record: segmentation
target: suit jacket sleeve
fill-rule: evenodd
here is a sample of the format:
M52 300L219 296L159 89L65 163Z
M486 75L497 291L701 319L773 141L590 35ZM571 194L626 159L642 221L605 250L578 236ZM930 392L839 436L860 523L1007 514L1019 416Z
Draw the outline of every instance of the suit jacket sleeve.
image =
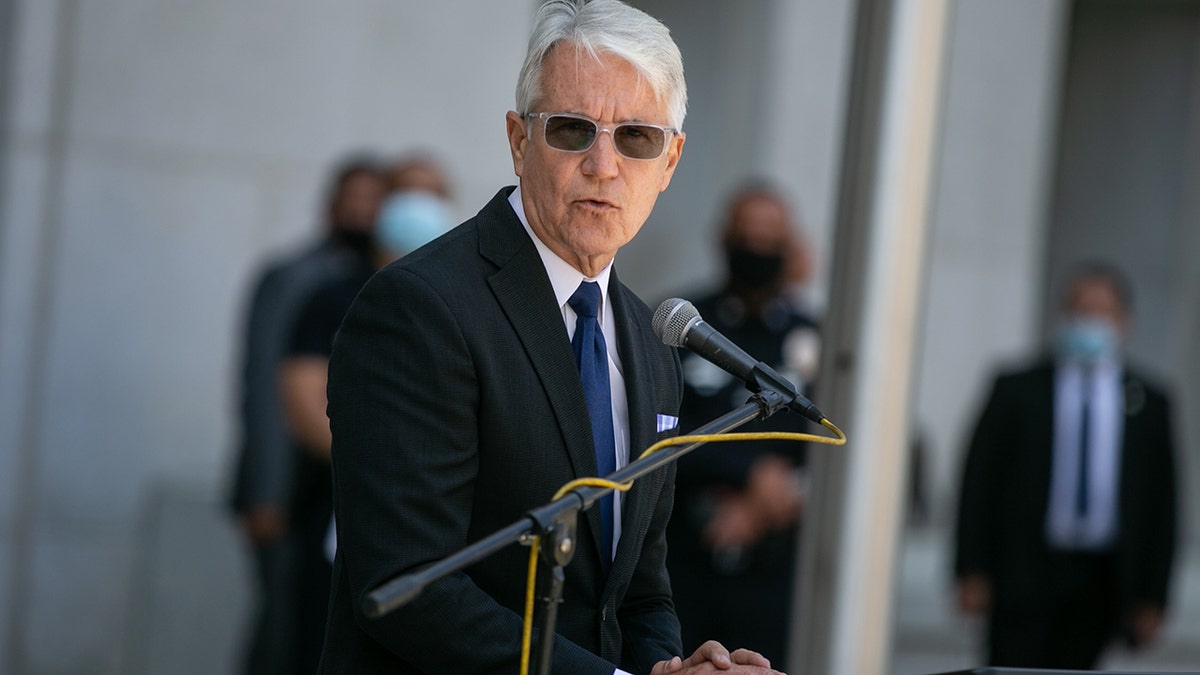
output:
M673 505L674 465L664 469L668 474L643 545L640 560L634 571L629 591L619 613L620 625L624 634L623 645L622 666L635 672L649 672L657 662L681 655L680 628L672 600L672 594L666 566L667 547L665 530Z
M233 500L234 510L240 513L257 506L267 505L282 508L286 503L292 448L279 402L277 370L284 355L289 321L297 300L292 287L297 285L297 274L283 265L276 265L264 272L256 284L246 317L242 359L241 396L241 442Z
M1006 390L1006 379L1000 378L993 384L990 394L971 436L963 472L956 529L955 575L959 577L977 573L992 574L991 566L997 558L994 548L999 539L996 517L1000 483L1003 479L1004 451L1007 444L1006 435L1011 427L1010 395Z
M1147 390L1146 413L1152 422L1149 429L1150 438L1137 449L1145 454L1145 478L1136 497L1142 504L1138 525L1129 527L1128 536L1134 539L1132 546L1138 553L1138 569L1131 577L1135 585L1132 598L1135 603L1151 605L1164 608L1168 605L1168 592L1177 539L1176 467L1173 423L1168 397L1158 390Z
M330 367L329 412L334 441L333 458L340 564L347 579L355 620L360 630L398 658L425 672L492 672L511 668L519 653L522 617L495 601L464 573L454 574L427 587L414 601L378 620L362 615L362 601L372 589L395 575L415 570L467 546L475 480L479 471L479 427L475 412L480 405L476 369L462 328L447 302L421 279L403 268L391 267L376 275L361 291L338 334ZM560 636L553 649L556 671L611 674L614 666Z

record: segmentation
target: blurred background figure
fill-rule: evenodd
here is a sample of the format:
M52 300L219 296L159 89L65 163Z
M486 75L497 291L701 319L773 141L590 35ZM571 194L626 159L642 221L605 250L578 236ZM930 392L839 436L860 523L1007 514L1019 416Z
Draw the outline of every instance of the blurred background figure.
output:
M241 439L231 502L254 558L259 605L245 656L246 674L297 673L295 658L298 650L294 585L301 565L294 539L305 515L294 511L298 502L305 502L305 486L297 486L292 430L288 428L279 394L279 368L288 352L296 319L314 291L354 273L372 247L372 233L384 185L377 163L364 155L346 159L333 172L326 201L325 230L317 240L302 250L266 264L254 285L244 325L241 390Z
M955 570L960 610L987 614L987 664L1001 666L1086 670L1093 668L1104 649L1119 636L1136 649L1153 643L1163 623L1176 540L1175 465L1172 423L1167 395L1126 362L1121 349L1130 331L1131 292L1125 278L1108 264L1090 263L1077 268L1069 283L1052 353L1031 367L999 375L976 426L966 458L958 516Z
M380 210L377 231L377 263L380 267L412 251L448 231L456 223L450 208L451 192L448 179L442 167L432 158L421 154L398 159L386 172L389 192Z
M443 195L448 194L446 178L430 159L403 159L390 168L371 175L373 201L373 237L344 274L330 276L308 291L288 332L287 355L280 365L278 384L294 454L290 532L299 567L290 593L296 608L297 672L316 672L319 662L324 633L332 568L332 549L336 540L332 527L332 478L330 462L331 437L326 409L326 388L328 363L337 329L360 288L376 270L448 231L455 224Z
M804 446L789 442L717 443L700 448L679 462L675 508L668 532L670 552L668 563L686 653L710 637L725 644L739 644L761 652L774 663L785 663L797 535L804 502ZM794 302L795 282L808 279L813 264L782 195L768 185L755 183L736 191L729 199L718 234L727 273L722 289L693 301L704 320L752 355L775 367L803 390L814 376L819 345L815 319L799 310ZM685 387L679 426L685 433L745 403L749 396L744 383L695 354L682 353ZM779 414L766 421L747 424L741 431L802 431L806 425L800 416Z
M453 197L448 177L440 164L430 156L422 154L413 154L398 158L386 171L389 193L421 192L431 194L448 201Z

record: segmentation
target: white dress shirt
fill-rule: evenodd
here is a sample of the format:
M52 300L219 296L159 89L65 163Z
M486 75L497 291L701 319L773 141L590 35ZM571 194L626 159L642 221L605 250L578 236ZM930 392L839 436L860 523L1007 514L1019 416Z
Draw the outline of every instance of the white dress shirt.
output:
M1115 539L1121 449L1124 423L1124 400L1121 369L1118 363L1108 361L1086 368L1076 363L1060 362L1055 370L1053 459L1050 498L1046 522L1046 534L1049 545L1057 550L1100 551L1109 548ZM1087 512L1081 516L1077 511L1080 477L1082 409L1086 395L1088 403L1088 421Z

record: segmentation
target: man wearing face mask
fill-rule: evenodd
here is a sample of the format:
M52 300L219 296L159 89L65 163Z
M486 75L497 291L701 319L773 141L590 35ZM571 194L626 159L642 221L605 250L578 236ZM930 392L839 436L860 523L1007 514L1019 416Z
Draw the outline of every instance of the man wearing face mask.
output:
M376 176L379 189L374 206L373 233L354 268L314 289L303 304L291 329L287 356L280 365L279 386L287 423L297 453L293 460L292 533L301 561L295 587L299 641L297 672L315 672L319 661L328 603L332 555L337 536L332 530L332 477L330 465L331 434L326 409L326 390L329 360L336 331L361 287L377 269L409 253L449 230L453 224L451 212L442 195L446 193L445 180L439 170L430 160L415 158L402 161L391 171L390 194L383 198L383 174Z
M1106 647L1118 636L1137 649L1154 642L1163 622L1176 539L1175 464L1170 412L1167 395L1126 363L1121 348L1129 329L1130 293L1123 277L1109 266L1094 263L1081 266L1072 277L1054 344L1054 355L1028 369L999 376L975 429L965 464L958 518L955 570L960 610L988 616L987 664L997 666L1090 670Z
M774 441L712 444L695 451L678 464L676 508L668 528L669 566L686 651L709 636L726 643L745 644L775 662L784 662L797 534L803 506L803 445ZM785 199L770 186L755 183L734 192L729 199L720 233L721 248L728 272L722 289L693 302L706 322L803 388L814 375L818 337L814 319L797 311L789 288L788 259L801 245ZM681 353L685 385L679 428L691 430L743 404L750 395L743 383L697 355ZM744 427L743 431L806 431L801 417L782 414Z

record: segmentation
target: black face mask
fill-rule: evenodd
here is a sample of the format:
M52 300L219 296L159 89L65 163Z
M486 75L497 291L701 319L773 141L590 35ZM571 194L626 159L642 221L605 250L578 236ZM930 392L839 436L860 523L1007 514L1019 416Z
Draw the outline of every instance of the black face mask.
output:
M781 254L763 254L740 248L735 248L728 251L727 260L731 284L753 290L760 290L770 288L778 284L782 277L784 259Z
M343 245L360 255L366 255L372 250L373 242L373 237L370 232L342 229L340 228L336 230L337 241Z

